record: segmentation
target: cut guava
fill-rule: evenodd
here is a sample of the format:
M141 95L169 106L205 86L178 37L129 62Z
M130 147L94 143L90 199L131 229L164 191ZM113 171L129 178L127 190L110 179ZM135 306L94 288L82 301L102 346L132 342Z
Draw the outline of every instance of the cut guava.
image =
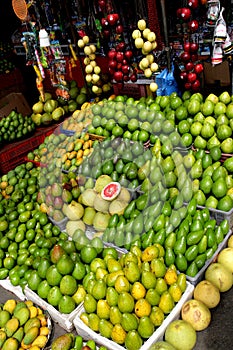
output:
M111 201L115 199L119 194L121 190L121 186L120 183L116 182L111 182L108 184L102 189L101 194L102 198L106 200Z

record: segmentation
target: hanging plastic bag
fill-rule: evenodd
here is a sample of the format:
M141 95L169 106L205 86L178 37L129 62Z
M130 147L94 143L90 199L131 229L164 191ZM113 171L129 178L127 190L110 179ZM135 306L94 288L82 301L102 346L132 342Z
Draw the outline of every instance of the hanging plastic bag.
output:
M165 95L169 95L174 92L180 93L179 92L179 90L178 85L174 76L174 65L172 65L171 70L172 71L168 72L165 84Z
M157 93L156 91L157 96L161 96L165 95L165 82L167 77L168 71L168 69L167 68L163 69L157 76L156 74L156 82L158 86Z

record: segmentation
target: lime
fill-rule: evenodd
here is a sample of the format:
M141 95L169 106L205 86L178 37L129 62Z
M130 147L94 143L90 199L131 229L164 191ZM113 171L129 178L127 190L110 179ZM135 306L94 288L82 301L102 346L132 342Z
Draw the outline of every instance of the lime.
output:
M55 307L58 306L59 302L62 297L62 294L58 286L54 286L48 290L47 299L48 303Z
M77 283L76 279L72 276L70 275L67 275L63 276L60 282L60 290L63 295L72 295L76 292L77 288Z
M133 118L129 120L128 125L128 130L132 132L136 131L139 127L139 121L137 119Z
M228 195L226 195L218 201L217 209L227 212L231 210L233 207L233 199Z
M218 126L217 129L216 134L217 132L217 138L221 141L222 141L230 137L231 137L232 133L232 130L230 126L225 124L222 124Z
M51 287L46 280L42 280L38 286L37 290L37 294L43 299L47 299L49 291L50 291Z
M186 120L181 120L180 122L179 120L178 126L178 130L180 134L188 133L190 130L190 123Z
M213 160L216 161L220 160L220 159L222 155L221 148L218 146L213 146L210 150L210 155Z
M181 142L182 146L187 147L191 146L193 141L193 138L191 134L189 133L184 133L181 138Z
M80 257L83 262L88 264L91 263L92 260L97 257L97 251L95 247L89 246L86 246L82 247L82 248L80 252Z

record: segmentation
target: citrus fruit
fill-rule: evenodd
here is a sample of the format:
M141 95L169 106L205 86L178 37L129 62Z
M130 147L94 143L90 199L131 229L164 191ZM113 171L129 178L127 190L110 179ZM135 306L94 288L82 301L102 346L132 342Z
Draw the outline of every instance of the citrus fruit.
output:
M67 295L63 295L60 299L58 305L59 312L66 314L70 314L75 308L76 305L74 300L71 296Z
M72 295L76 292L77 288L77 282L75 278L73 276L69 275L64 275L66 276L63 276L60 282L60 285L59 285L61 293L64 295Z

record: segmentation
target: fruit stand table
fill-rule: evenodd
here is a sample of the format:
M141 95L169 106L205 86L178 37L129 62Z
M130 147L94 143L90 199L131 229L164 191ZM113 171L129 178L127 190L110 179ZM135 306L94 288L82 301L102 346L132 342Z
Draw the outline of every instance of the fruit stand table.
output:
M0 146L0 174L6 174L9 170L14 169L18 165L23 163L25 158L29 152L37 148L44 141L45 137L49 135L59 128L59 124L56 123L46 127L37 128L36 132L32 136L13 143L8 143L10 144Z

